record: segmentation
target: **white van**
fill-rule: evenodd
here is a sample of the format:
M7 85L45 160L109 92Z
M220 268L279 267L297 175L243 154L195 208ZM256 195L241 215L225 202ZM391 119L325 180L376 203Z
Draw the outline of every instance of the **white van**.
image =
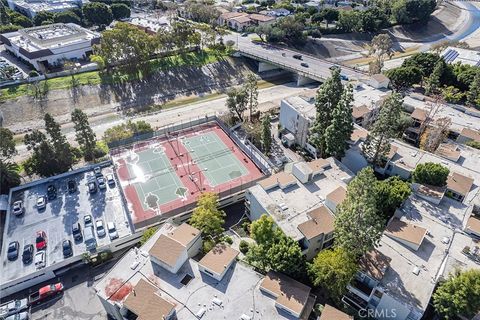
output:
M95 250L97 245L93 226L89 226L84 228L84 242L88 251L92 251Z

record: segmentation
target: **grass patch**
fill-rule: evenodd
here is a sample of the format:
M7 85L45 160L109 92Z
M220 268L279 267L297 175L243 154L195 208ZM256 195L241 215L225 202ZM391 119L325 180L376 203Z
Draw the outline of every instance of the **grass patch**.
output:
M79 85L117 84L135 80L140 80L153 73L159 71L167 70L184 66L201 66L207 64L213 63L222 59L227 55L224 53L211 50L206 50L198 52L192 52L184 54L154 59L147 62L140 68L136 68L132 71L125 68L118 68L113 71L108 73L95 71L80 73L75 75L75 79ZM0 90L0 101L4 101L16 98L30 94L29 84L20 84L22 85L13 86ZM71 76L66 76L48 79L49 90L70 89L72 81Z

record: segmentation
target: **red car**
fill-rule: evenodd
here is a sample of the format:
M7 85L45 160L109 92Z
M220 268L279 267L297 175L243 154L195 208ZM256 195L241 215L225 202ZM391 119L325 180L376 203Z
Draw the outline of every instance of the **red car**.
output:
M43 231L37 231L36 240L36 248L37 250L41 250L46 249L47 244L47 240L46 233Z

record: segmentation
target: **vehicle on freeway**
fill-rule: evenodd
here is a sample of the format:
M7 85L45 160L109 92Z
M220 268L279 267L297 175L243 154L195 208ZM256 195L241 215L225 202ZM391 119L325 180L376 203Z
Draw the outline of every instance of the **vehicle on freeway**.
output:
M29 318L29 313L26 311L24 311L7 317L6 316L5 320L28 320Z
M298 60L302 60L303 59L302 55L298 54L294 54L293 57L294 58Z
M57 191L56 187L52 184L51 184L47 186L47 195L49 200L51 200L55 199L57 195Z
M97 166L98 167L94 167L93 171L94 171L95 176L98 177L102 176L101 167Z
M22 260L24 264L28 264L32 262L34 250L34 248L33 244L26 244L23 249L22 256Z
M98 185L99 189L103 190L106 189L106 182L104 177L102 176L100 177L98 177L97 180Z
M45 251L39 251L35 254L34 261L34 262L36 269L41 269L45 267L46 265L46 255Z
M104 237L106 234L103 222L103 220L99 219L97 219L95 223L95 225L98 237Z
M107 174L106 177L107 183L111 186L115 185L115 180L113 174Z
M111 240L117 239L119 237L114 222L108 222L107 224L107 228L109 236Z
M2 319L11 315L13 315L19 312L28 308L28 299L24 298L25 299L15 300L9 301L0 305L0 319Z
M69 193L73 193L77 191L77 185L76 181L72 179L67 182L67 185Z
M84 226L85 228L90 227L94 226L93 225L93 223L92 216L90 215L85 215L84 218Z
M45 209L46 207L46 196L42 195L37 197L36 205L38 210Z
M82 241L83 238L80 224L81 223L77 222L72 225L72 234L75 241Z
M92 194L97 192L97 186L95 181L91 181L89 182L88 183L88 187L89 193L91 193Z
M64 288L63 284L59 282L59 283L52 284L41 287L39 290L29 295L28 300L28 304L30 305L34 305L39 303L47 299L62 293Z
M12 213L16 216L18 216L24 213L24 209L23 202L22 200L18 200L13 203Z
M303 67L307 68L310 66L306 63L302 62L301 65Z
M340 76L341 80L347 81L350 79L346 76L341 74Z
M13 241L9 243L8 248L7 254L7 258L9 261L13 261L17 259L19 254L19 242L17 241Z
M339 66L335 64L335 65L330 66L329 69L332 70L337 69L341 69L340 66Z
M249 35L247 34L249 33L245 32L241 34L242 37L246 37Z
M93 251L96 249L97 245L96 239L95 237L94 230L93 226L88 226L90 227L85 227L84 232L84 242L88 251Z
M62 246L63 254L64 258L65 258L69 257L73 255L73 250L71 241L67 239L65 239L64 241L63 239Z
M46 248L47 246L47 237L45 232L43 231L37 231L36 238L36 249L38 250L42 250Z

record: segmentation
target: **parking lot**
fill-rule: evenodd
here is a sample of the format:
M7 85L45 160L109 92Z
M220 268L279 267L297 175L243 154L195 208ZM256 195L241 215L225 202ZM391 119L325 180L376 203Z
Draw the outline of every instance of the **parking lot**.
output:
M23 200L24 213L16 217L11 212L7 218L4 233L4 243L2 257L2 264L1 281L4 283L21 277L37 270L33 261L25 265L22 260L22 252L25 245L31 244L36 245L36 232L45 231L47 240L46 251L46 267L64 261L62 244L63 240L71 240L73 255L66 259L71 259L86 252L85 240L75 241L72 235L72 224L79 222L83 233L85 229L84 222L84 217L88 215L92 216L94 227L96 219L101 219L106 230L108 222L114 222L119 239L132 233L117 184L107 184L105 189L99 189L94 193L89 193L88 186L89 181L96 181L94 172L89 170L65 176L59 179L45 179L39 184L27 186L23 189L18 190L12 194L11 205L16 201ZM37 208L37 198L47 195L47 188L52 185L56 188L56 198L47 199L45 208L41 209ZM19 241L19 257L13 261L7 260L7 250L8 244L13 241ZM98 247L110 244L110 238L107 230L106 235L99 237L95 229L95 236ZM113 173L113 169L109 166L102 169L103 176ZM71 180L75 181L76 190L72 192L68 190L68 185ZM35 249L34 254L39 251Z

